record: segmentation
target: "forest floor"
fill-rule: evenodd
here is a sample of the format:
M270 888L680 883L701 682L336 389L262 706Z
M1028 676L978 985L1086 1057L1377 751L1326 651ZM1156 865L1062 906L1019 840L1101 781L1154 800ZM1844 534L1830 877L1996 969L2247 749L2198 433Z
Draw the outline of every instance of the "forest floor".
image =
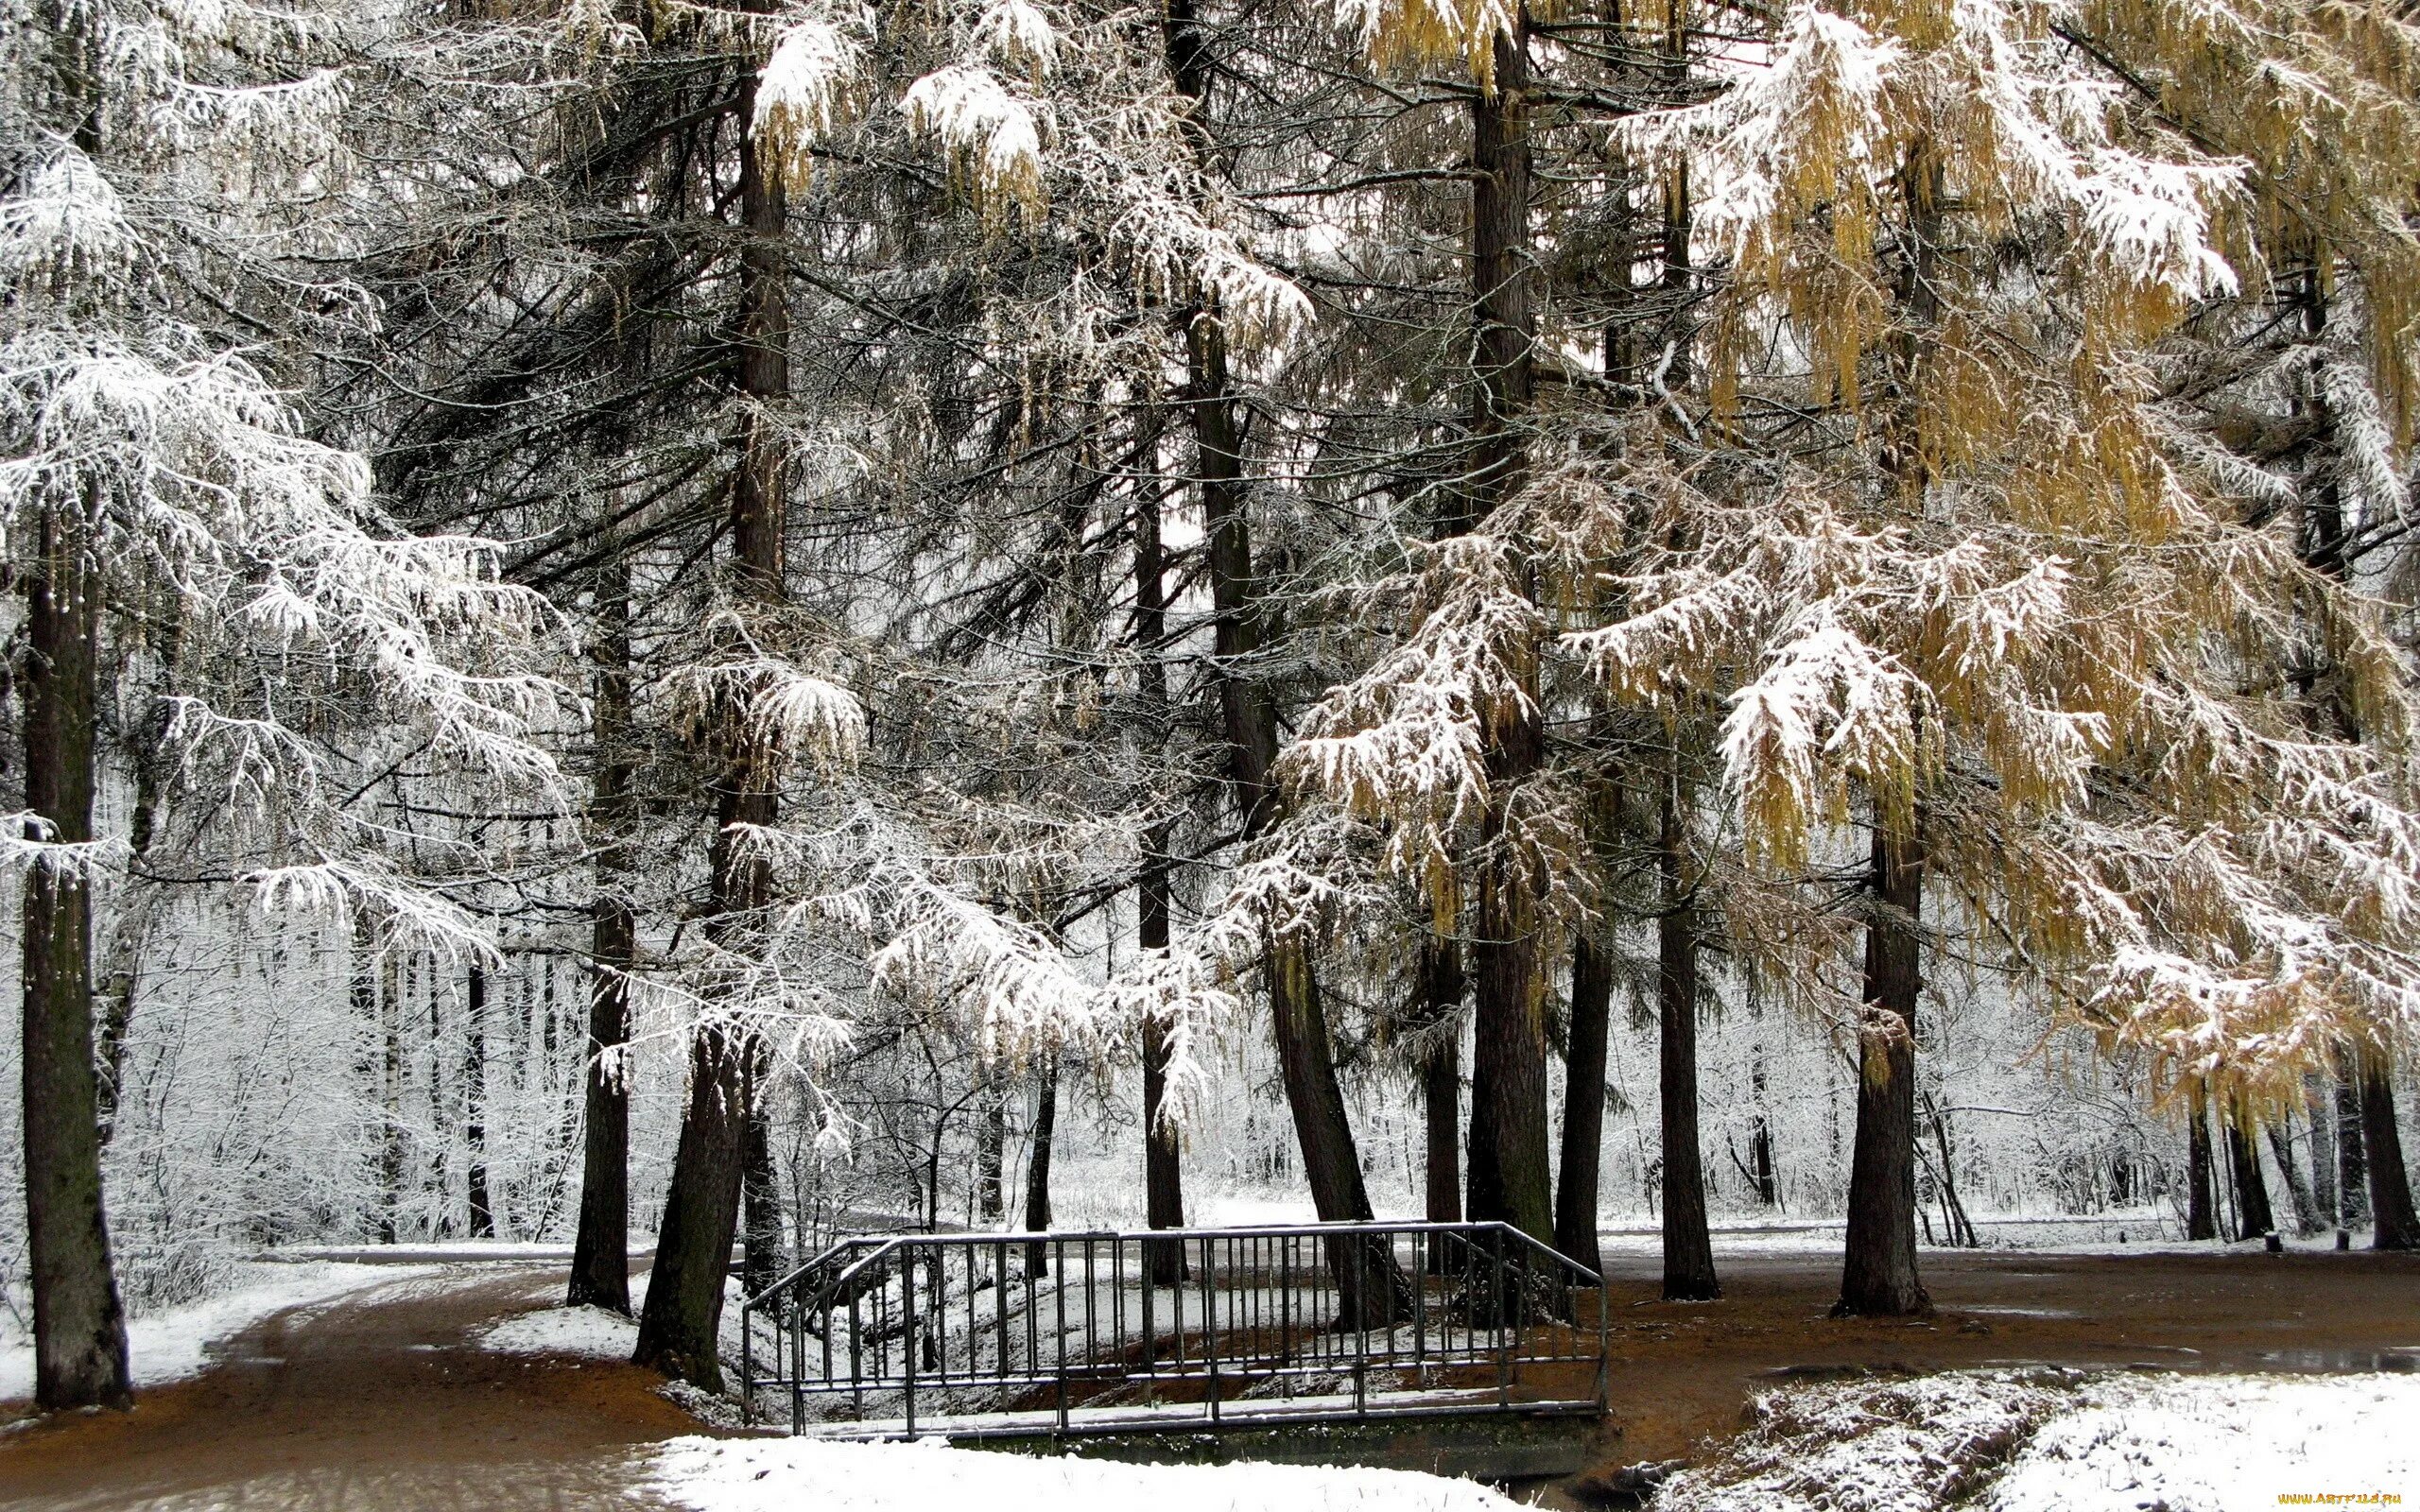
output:
M458 1265L372 1283L337 1300L274 1314L223 1340L200 1377L144 1393L134 1413L76 1415L0 1432L0 1503L30 1512L95 1512L104 1508L629 1508L644 1447L701 1430L697 1420L657 1393L657 1377L606 1359L500 1352L479 1337L493 1318L550 1305L561 1293L557 1265ZM1727 1299L1701 1305L1655 1301L1660 1268L1651 1252L1619 1247L1611 1254L1614 1415L1595 1445L1604 1468L1695 1457L1739 1428L1747 1400L1761 1389L1871 1370L1914 1372L2038 1364L2238 1372L2374 1371L2420 1368L2420 1258L2362 1253L1927 1251L1924 1274L1940 1313L1919 1321L1831 1320L1838 1261L1813 1248L1720 1253Z

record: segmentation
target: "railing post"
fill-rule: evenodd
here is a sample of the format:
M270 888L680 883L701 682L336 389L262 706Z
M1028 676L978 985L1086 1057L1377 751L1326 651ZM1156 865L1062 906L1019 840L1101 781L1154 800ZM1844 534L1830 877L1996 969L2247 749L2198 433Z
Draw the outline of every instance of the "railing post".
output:
M1056 1353L1055 1386L1058 1429L1063 1435L1068 1426L1066 1294L1067 1270L1063 1240L1053 1240L1054 1257L1056 1320Z
M752 1324L751 1313L752 1303L743 1300L739 1318L742 1335L740 1371L742 1389L742 1426L753 1427L754 1383L752 1363Z
M1509 1391L1512 1352L1517 1326L1517 1315L1510 1306L1506 1294L1504 1267L1504 1229L1499 1224L1493 1232L1494 1275L1492 1286L1493 1303L1498 1333L1497 1366L1498 1403L1499 1410L1510 1410Z
M903 1366L905 1433L911 1440L915 1435L915 1391L917 1360L916 1257L911 1251L903 1269Z
M1357 1342L1354 1370L1354 1408L1357 1418L1367 1416L1366 1385L1367 1382L1369 1309L1368 1289L1368 1260L1371 1236L1357 1236L1354 1246L1355 1263L1355 1295L1352 1301Z
M788 1318L791 1351L790 1391L791 1404L791 1434L796 1436L804 1432L804 1305L794 1297ZM828 1346L829 1323L827 1316L825 1327L826 1342Z
M1202 1241L1202 1297L1205 1337L1203 1354L1207 1379L1206 1396L1209 1420L1215 1425L1220 1418L1219 1345L1213 1275L1214 1241L1206 1235Z

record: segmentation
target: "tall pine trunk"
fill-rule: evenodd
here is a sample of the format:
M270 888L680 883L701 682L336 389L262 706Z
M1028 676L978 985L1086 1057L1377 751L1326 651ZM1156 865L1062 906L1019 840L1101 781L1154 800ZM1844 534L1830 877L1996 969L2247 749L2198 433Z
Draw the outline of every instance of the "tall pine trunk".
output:
M1658 850L1661 904L1658 921L1661 1127L1663 1146L1663 1295L1667 1300L1703 1300L1722 1295L1711 1250L1700 1132L1697 1075L1698 939L1691 881L1685 873L1686 849L1685 817L1676 782L1668 782L1663 798Z
M2410 1250L2420 1246L2420 1215L2416 1215L2403 1155L2393 1093L2391 1055L2378 1047L2364 1045L2358 1050L2362 1129L2374 1247L2382 1250Z
M1858 1025L1858 1082L1841 1297L1834 1311L1841 1314L1898 1315L1929 1311L1930 1300L1918 1277L1915 1231L1915 1021L1921 980L1921 908L1925 866L1918 817L1896 819L1878 810L1875 823L1871 916L1866 926L1864 1000Z
M771 1121L761 1083L769 1069L760 1047L756 1065L752 1068L752 1091L744 1132L742 1224L745 1240L742 1266L742 1296L757 1297L770 1289L786 1271L785 1231L778 1167L773 1150Z
M1452 1223L1462 1219L1460 1152L1461 1139L1461 1020L1465 985L1459 942L1431 934L1423 937L1417 990L1422 1001L1417 1010L1427 1042L1420 1059L1424 1120L1424 1214L1427 1221Z
M628 1275L629 976L636 956L636 915L624 887L629 871L628 831L634 820L629 570L617 557L599 573L596 592L598 633L591 654L595 664L593 731L596 748L589 818L596 856L590 923L590 995L585 1063L584 1141L580 1198L567 1300L628 1314L631 1305Z
M2222 1103L2221 1117L2231 1177L2234 1184L2238 1218L2237 1240L2247 1240L2274 1232L2275 1226L2265 1177L2262 1172L2247 1114L2240 1107Z
M2218 1236L2214 1162L2210 1127L2209 1099L2206 1084L2196 1078L2189 1096L2187 1237L2191 1240L2212 1240Z
M2296 1232L2306 1237L2318 1233L2325 1225L2318 1204L2301 1165L2294 1158L2289 1132L2290 1124L2287 1116L2281 1115L2278 1121L2267 1124L2264 1132L2288 1190L2290 1201L2294 1211Z
M495 1230L486 1156L486 1054L485 1038L487 974L483 966L475 961L468 970L465 986L465 1048L463 1068L468 1234L471 1238L494 1238Z
M1511 853L1510 816L1518 791L1544 765L1544 734L1534 696L1489 725L1486 759L1491 799L1479 824L1475 936L1470 952L1475 1013L1468 1213L1472 1219L1507 1221L1543 1243L1553 1242L1554 1219L1547 1108L1547 1056L1539 914L1525 874ZM1531 158L1528 121L1529 78L1525 20L1495 41L1493 85L1473 98L1471 265L1473 305L1474 415L1461 529L1469 530L1518 487L1524 455L1521 433L1531 399L1534 335L1529 226Z
M2338 1046L2335 1088L2340 1223L2350 1229L2369 1224L2372 1213L2357 1052L2349 1041Z
M1059 1070L1056 1052L1047 1055L1042 1064L1026 1182L1024 1226L1028 1233L1047 1233L1053 1221L1049 1181L1056 1136ZM1048 1252L1046 1245L1037 1242L1028 1246L1027 1265L1029 1276L1040 1277L1048 1275Z
M740 1206L752 1070L758 1052L744 1029L710 1021L694 1032L688 1097L639 1332L635 1361L713 1390L721 1385L717 1338ZM740 143L739 205L742 234L737 391L742 403L743 447L730 486L731 576L735 595L771 606L782 600L786 463L775 417L764 412L787 397L789 321L785 284L785 197L780 183L762 170L752 131ZM735 698L723 718L707 934L728 949L746 950L764 924L772 891L769 862L739 850L735 826L770 828L779 818L771 755L759 748ZM735 102L740 121L753 121L756 80L752 74Z
M100 1162L99 1090L95 1058L91 888L79 863L44 861L26 871L23 892L22 1106L29 1280L33 1305L36 1401L49 1410L131 1402L127 1337L105 1215ZM22 581L27 603L22 680L26 802L34 816L25 838L72 846L94 838L102 579L87 523L58 505L40 515L35 569Z
M1167 635L1165 563L1157 496L1147 492L1136 506L1136 602L1135 627L1146 732L1155 750L1166 751L1169 719L1167 675L1163 658ZM1182 1228L1184 1224L1179 1138L1165 1108L1169 1050L1167 1024L1155 1014L1142 1025L1143 1125L1147 1227L1157 1229ZM1144 862L1137 886L1137 940L1146 952L1166 952L1171 944L1173 862L1170 853L1173 822L1163 820L1147 831ZM1150 1245L1146 1257L1148 1280L1154 1285L1175 1285L1187 1278L1184 1245L1174 1241Z
M2310 1131L2308 1152L2310 1185L2315 1205L2324 1223L2331 1225L2342 1221L2336 1179L2337 1140L2334 1105L2326 1091L2326 1079L2318 1073L2307 1073L2304 1078L2305 1106Z
M1611 963L1583 930L1574 938L1566 1050L1565 1092L1556 1193L1555 1248L1593 1273L1603 1270L1598 1230L1601 1146L1612 987Z

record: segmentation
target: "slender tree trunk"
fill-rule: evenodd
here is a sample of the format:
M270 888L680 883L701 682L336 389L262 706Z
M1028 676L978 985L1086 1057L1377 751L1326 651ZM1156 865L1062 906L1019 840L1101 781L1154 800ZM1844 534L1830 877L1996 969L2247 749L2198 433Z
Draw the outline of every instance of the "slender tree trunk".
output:
M1574 938L1566 1052L1566 1083L1556 1194L1555 1248L1592 1272L1602 1272L1602 1259L1597 1235L1607 1046L1612 991L1611 964L1583 931Z
M1509 851L1511 811L1519 789L1544 764L1544 735L1533 696L1488 730L1487 765L1492 798L1480 824L1476 936L1471 952L1475 1017L1469 1213L1473 1219L1507 1221L1545 1244L1554 1233L1540 917L1524 873ZM1471 449L1459 529L1468 530L1518 487L1524 457L1523 431L1531 399L1534 332L1529 222L1531 156L1528 121L1529 71L1525 18L1511 36L1499 35L1494 45L1494 81L1472 103L1473 153L1472 256L1475 391Z
M1751 1184L1759 1206L1769 1208L1779 1205L1779 1193L1772 1125L1767 1103L1767 1078L1761 1043L1752 1049L1751 1089L1753 1101L1749 1140Z
M1148 735L1155 750L1166 752L1168 730L1168 686L1163 656L1167 635L1165 566L1157 497L1147 492L1136 507L1136 639L1140 660L1140 685ZM1165 1108L1168 1058L1167 1025L1156 1014L1146 1019L1141 1035L1147 1227L1153 1228L1181 1228L1184 1224L1179 1137ZM1173 864L1170 854L1172 821L1161 821L1147 831L1145 859L1137 889L1137 940L1143 951L1166 953L1171 943ZM1175 1285L1188 1277L1184 1244L1173 1241L1150 1245L1146 1258L1148 1280L1154 1285Z
M2246 1240L2273 1233L2275 1226L2265 1180L2245 1113L2239 1108L2222 1104L2221 1111L2238 1216L2237 1240Z
M1461 1125L1461 1020L1465 985L1459 944L1451 938L1430 935L1424 937L1419 970L1420 1019L1430 1040L1421 1060L1425 1125L1425 1216L1430 1222L1454 1223L1462 1219L1460 1162ZM1446 1258L1441 1249L1432 1255L1441 1265Z
M29 1278L33 1303L36 1401L46 1410L130 1404L128 1344L105 1215L100 1161L98 1083L95 1059L90 883L78 863L43 861L26 870L23 890L22 1106ZM102 578L84 523L55 506L39 516L36 564L23 581L26 603L23 700L26 804L37 819L25 838L79 845L94 838Z
M743 1228L745 1235L741 1289L744 1297L758 1297L770 1289L787 1270L778 1167L774 1155L770 1114L761 1083L770 1069L761 1052L754 1072L744 1133L743 1177Z
M1055 1052L1047 1055L1042 1064L1026 1182L1024 1226L1028 1233L1045 1233L1050 1229L1053 1219L1050 1194L1050 1177L1057 1116L1059 1064ZM1037 1242L1028 1246L1028 1273L1035 1278L1048 1275L1047 1246Z
M2288 1133L2287 1119L2282 1116L2266 1126L2265 1133L2285 1182L2295 1216L2297 1233L2306 1237L2319 1233L2325 1225L2302 1167L2295 1160Z
M739 1217L751 1070L759 1053L744 1030L709 1022L694 1037L688 1101L641 1320L636 1361L714 1390L721 1384L717 1345L724 1285ZM739 200L742 232L737 388L745 407L742 451L731 486L732 576L736 593L770 605L784 597L782 551L786 467L776 419L762 409L787 398L789 325L785 284L785 198L780 183L763 172L752 134L741 142ZM736 704L726 715L718 779L708 934L731 949L745 950L762 925L773 893L768 860L739 850L735 826L771 827L779 817L771 754L759 749ZM756 85L752 75L737 100L738 119L752 122Z
M977 1205L978 1221L988 1227L996 1227L1005 1215L1005 1184L1004 1170L1007 1135L1007 1090L998 1066L985 1065L979 1073L985 1081L979 1095L981 1106L977 1141Z
M2335 1085L2338 1175L2341 1223L2348 1228L2368 1225L2371 1217L2370 1193L2357 1053L2349 1042L2340 1046L2337 1055L2338 1071Z
M465 988L465 1053L463 1068L466 1162L466 1191L469 1218L468 1235L472 1238L493 1238L495 1233L486 1161L485 1091L485 1033L487 975L484 967L475 961L468 970Z
M2337 1137L2333 1102L2325 1091L2326 1082L2319 1073L2308 1073L2304 1077L2305 1105L2310 1130L2308 1153L2310 1186L2317 1210L2324 1223L2330 1226L2342 1221L2336 1182Z
M1921 982L1921 911L1925 861L1919 817L1903 833L1898 822L1877 812L1874 837L1874 913L1866 926L1865 997L1858 1031L1859 1073L1842 1289L1836 1314L1894 1316L1929 1311L1930 1300L1918 1277L1915 1231L1915 1020Z
M2410 1250L2420 1246L2420 1215L2416 1215L2403 1155L2393 1092L2391 1054L2375 1046L2363 1046L2358 1051L2363 1138L2375 1249Z
M571 1305L594 1305L627 1314L631 1311L628 1278L629 983L636 956L636 914L624 888L631 860L625 848L634 819L629 576L628 565L617 558L600 572L596 591L598 634L591 654L595 664L593 730L596 747L590 821L596 859L590 923L590 997L585 1058L585 1117L580 1200L567 1297Z
M1685 874L1685 820L1676 792L1668 784L1663 799L1658 852L1661 897L1658 933L1664 1281L1662 1294L1668 1301L1711 1299L1722 1295L1711 1249L1700 1136L1697 1076L1698 940L1690 881Z
M2210 1240L2218 1237L2212 1142L2210 1134L2209 1098L2206 1084L2197 1078L2191 1088L2188 1130L2188 1191L2187 1237L2191 1240Z

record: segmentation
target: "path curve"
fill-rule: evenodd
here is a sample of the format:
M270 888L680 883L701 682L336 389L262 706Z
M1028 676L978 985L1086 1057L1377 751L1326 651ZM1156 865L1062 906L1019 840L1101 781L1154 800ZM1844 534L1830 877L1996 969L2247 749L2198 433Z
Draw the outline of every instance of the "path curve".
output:
M619 1508L646 1505L630 1493L635 1451L667 1437L708 1431L655 1391L663 1378L626 1364L496 1354L481 1349L473 1335L492 1318L557 1303L564 1281L560 1267L486 1264L378 1282L332 1301L274 1314L214 1347L212 1366L196 1379L142 1393L132 1413L66 1414L0 1436L0 1504L26 1512L100 1512L133 1507L186 1512L222 1508L356 1512Z

